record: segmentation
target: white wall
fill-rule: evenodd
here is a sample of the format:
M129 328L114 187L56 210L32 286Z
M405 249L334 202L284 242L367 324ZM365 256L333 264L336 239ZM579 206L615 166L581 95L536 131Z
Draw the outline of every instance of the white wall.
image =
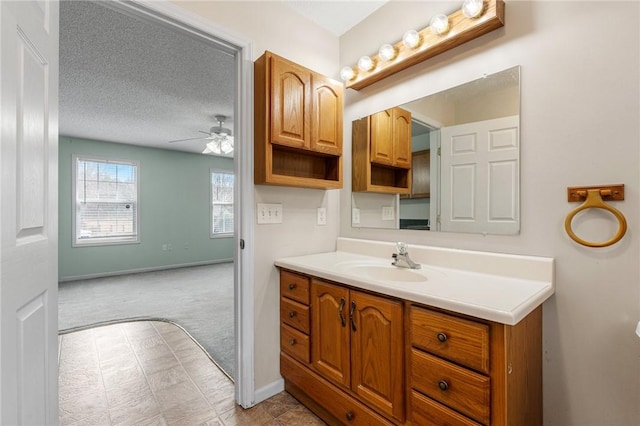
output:
M351 228L348 205L352 196L346 184L342 196L341 236L499 252L549 256L556 258L556 294L544 304L544 417L546 425L640 425L640 341L633 331L640 316L640 245L636 235L639 229L640 91L640 5L636 2L533 2L507 1L505 27L357 92L347 91L345 114L345 141L350 141L351 120L516 65L522 65L521 132L522 223L520 236L499 236ZM566 200L566 188L570 186L625 183L625 200L614 204L628 219L629 231L622 241L612 247L596 249L583 247L569 239L563 228L565 215L578 205ZM436 11L451 12L451 7L441 2L397 2L389 3L340 39L341 66L355 63L360 55L374 53L382 42L396 42L407 28L423 28ZM574 221L582 237L602 242L614 234L618 225L606 214L594 211ZM351 150L347 142L344 159L349 163ZM350 182L351 174L347 168L344 182Z
M339 233L340 208L340 190L315 190L261 185L254 188L255 203L283 203L283 224L255 225L254 301L255 305L255 387L258 391L281 379L279 371L279 278L273 261L281 257L335 250L335 241ZM338 38L309 20L295 13L279 1L177 1L178 5L204 17L233 34L252 42L254 60L269 50L313 70L335 78L339 70ZM316 226L316 208L321 206L327 208L327 226Z

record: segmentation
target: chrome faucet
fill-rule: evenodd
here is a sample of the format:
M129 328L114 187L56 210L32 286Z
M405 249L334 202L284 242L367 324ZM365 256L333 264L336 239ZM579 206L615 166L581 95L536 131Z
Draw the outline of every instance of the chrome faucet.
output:
M399 267L414 269L421 269L421 265L412 261L409 257L407 248L407 244L402 242L398 242L396 246L397 250L397 253L393 253L392 256L394 260L392 261L392 265Z

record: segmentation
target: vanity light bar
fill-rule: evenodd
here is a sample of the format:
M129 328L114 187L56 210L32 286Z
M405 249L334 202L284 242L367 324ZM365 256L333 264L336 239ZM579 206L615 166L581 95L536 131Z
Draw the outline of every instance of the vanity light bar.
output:
M504 5L503 0L484 0L482 12L478 17L465 17L462 8L447 16L449 26L444 33L438 34L428 26L417 33L419 37L417 45L413 48L407 47L402 40L392 45L395 56L390 60L380 57L380 52L370 58L372 66L370 70L364 70L355 66L342 68L341 75L347 88L359 90L405 69L492 31L503 26L505 18ZM347 72L349 67L352 72ZM387 47L386 52L391 51Z

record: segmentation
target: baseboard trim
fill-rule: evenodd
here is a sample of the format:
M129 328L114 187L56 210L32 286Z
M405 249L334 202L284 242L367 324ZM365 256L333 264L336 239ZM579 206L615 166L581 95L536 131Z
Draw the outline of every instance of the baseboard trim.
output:
M254 400L255 398L254 404L257 404L283 391L284 391L284 379L281 378L265 386L255 390L254 395Z
M233 259L219 259L215 260L211 260L187 263L180 264L166 265L134 269L92 274L80 275L75 276L59 277L58 282L67 282L88 279L107 277L139 273L150 272L181 268L197 266L201 266L222 263L233 262Z

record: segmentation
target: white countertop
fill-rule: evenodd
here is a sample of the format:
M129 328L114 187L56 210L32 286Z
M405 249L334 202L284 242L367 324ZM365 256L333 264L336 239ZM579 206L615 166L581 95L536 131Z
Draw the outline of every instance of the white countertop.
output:
M470 271L468 267L459 269L422 263L422 269L416 270L400 268L391 265L391 258L385 258L344 251L330 252L277 259L275 263L277 266L363 289L476 317L509 325L515 325L546 300L554 293L553 276L541 279L538 272L534 280L520 276L510 277L503 274ZM504 255L496 254L496 264L500 264L500 256L508 256L506 263L515 258L519 261L543 262L542 269L550 262L549 271L553 272L553 259L525 257L519 260L517 255ZM486 256L491 254L476 252L466 252L463 256ZM504 269L509 271L509 264ZM395 275L399 280L392 280ZM448 253L449 257L456 254Z

